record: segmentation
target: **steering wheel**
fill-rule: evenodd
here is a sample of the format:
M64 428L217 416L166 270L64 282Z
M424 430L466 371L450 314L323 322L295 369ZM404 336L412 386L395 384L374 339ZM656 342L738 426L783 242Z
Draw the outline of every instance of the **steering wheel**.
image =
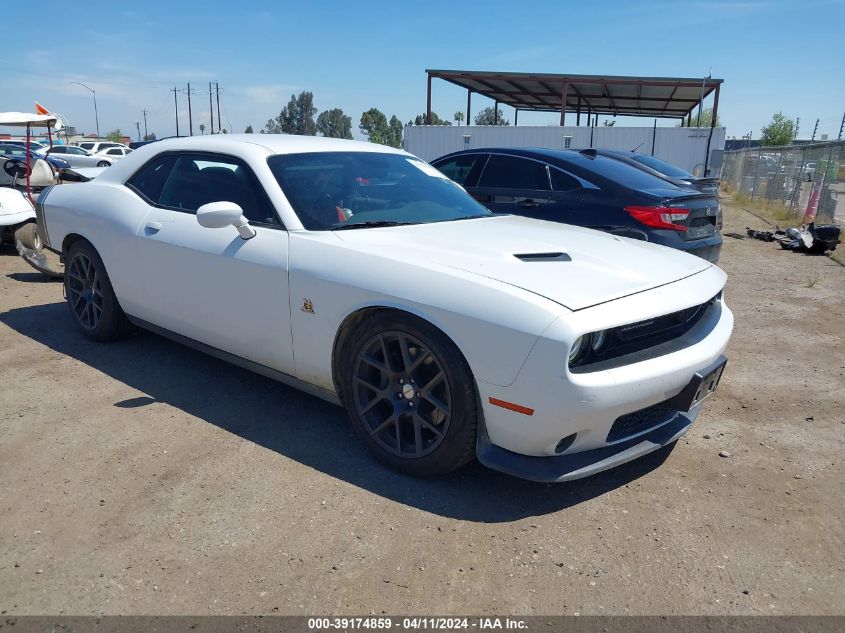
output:
M24 178L27 176L28 172L25 162L18 159L9 159L4 163L3 168L8 175L13 178ZM29 173L31 173L30 169Z

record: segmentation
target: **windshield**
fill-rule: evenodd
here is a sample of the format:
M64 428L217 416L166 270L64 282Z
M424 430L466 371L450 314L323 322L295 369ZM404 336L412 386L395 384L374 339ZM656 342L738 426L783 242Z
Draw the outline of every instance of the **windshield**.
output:
M696 178L692 174L678 167L649 155L635 154L632 153L629 157L662 173L675 178L685 179Z
M405 155L369 152L322 152L314 153L275 155L268 159L268 165L304 227L310 230L329 230L338 228L437 222L493 215L458 186L422 160Z

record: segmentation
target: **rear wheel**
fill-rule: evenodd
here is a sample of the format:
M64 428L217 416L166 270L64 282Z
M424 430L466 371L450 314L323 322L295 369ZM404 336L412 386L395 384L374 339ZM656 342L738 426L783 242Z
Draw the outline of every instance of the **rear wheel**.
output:
M478 412L473 377L463 357L453 343L433 326L419 319L388 313L377 313L363 321L343 350L341 374L343 400L357 434L380 460L403 472L424 477L443 475L470 461L474 454Z
M106 161L101 161L97 163L97 167L106 167L110 166L110 163Z
M100 341L109 341L118 339L129 330L129 323L118 302L101 258L89 242L79 241L72 244L65 256L65 292L70 311L76 324L89 339Z

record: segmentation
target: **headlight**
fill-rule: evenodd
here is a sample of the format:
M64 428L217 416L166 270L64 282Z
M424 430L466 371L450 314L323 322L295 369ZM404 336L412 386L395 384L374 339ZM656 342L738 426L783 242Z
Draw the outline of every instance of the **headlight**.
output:
M569 363L572 364L582 357L588 348L591 335L589 334L585 334L577 339L574 343L569 354Z
M603 347L607 340L607 330L601 330L592 334L591 344L591 348L593 352L597 352Z

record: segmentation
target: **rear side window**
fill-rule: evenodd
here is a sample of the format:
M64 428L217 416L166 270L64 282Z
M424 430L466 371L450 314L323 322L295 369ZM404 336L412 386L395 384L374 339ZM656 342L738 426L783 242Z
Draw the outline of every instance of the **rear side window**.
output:
M451 180L463 186L474 186L487 158L487 154L465 154L433 163L434 166Z
M580 182L575 178L555 168L550 168L550 172L552 187L554 191L569 191L574 190L580 187Z
M80 143L79 146L80 147L84 149L89 150L93 148L94 147L94 143Z
M64 147L58 146L54 146L50 151L50 153L64 154L67 153L67 149Z
M127 183L129 187L144 197L152 204L159 204L160 197L165 183L177 158L175 155L163 155L148 163L130 179Z
M119 149L111 149L106 153L109 155L122 155L122 151Z
M492 155L485 168L481 178L480 187L531 190L549 190L549 181L546 164L523 158L498 155Z

